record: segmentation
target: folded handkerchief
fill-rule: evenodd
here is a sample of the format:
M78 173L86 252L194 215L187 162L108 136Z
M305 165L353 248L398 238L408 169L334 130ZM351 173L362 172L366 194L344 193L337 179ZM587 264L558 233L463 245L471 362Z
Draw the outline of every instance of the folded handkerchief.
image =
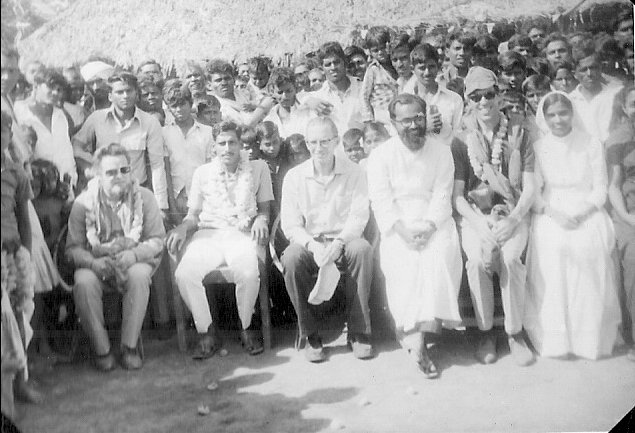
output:
M339 281L340 277L340 273L334 262L331 262L319 268L317 280L314 287L309 295L308 302L313 305L318 305L331 299Z

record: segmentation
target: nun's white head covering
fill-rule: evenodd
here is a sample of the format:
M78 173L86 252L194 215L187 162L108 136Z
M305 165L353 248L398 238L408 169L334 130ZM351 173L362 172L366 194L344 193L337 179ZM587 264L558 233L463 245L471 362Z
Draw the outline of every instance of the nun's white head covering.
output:
M567 93L559 91L551 91L544 96L539 103L536 112L536 123L540 130L545 134L551 134L551 130L547 124L544 114L544 106L545 102L549 97L557 94L562 96L568 100L571 104L573 112L572 131L587 133L587 131L574 103Z

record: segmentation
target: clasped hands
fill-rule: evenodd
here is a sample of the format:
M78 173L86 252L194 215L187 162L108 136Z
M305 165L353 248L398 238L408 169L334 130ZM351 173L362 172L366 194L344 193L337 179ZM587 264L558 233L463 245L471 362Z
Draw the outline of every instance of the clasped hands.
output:
M430 221L426 221L421 225L417 227L407 227L402 221L398 221L394 226L394 229L406 244L412 249L419 250L425 247L429 240L437 229L436 225Z
M334 239L331 243L326 246L318 241L312 240L307 244L307 249L311 252L318 267L321 267L329 263L334 262L340 257L344 249L344 242L340 239Z

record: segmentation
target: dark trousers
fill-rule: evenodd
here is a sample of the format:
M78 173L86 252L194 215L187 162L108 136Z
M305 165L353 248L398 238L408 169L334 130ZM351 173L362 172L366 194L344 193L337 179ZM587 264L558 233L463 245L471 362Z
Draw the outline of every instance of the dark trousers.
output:
M369 301L372 276L373 253L370 244L364 239L359 238L346 244L342 256L335 262L345 278L345 292L348 334L363 334L370 335L371 329ZM318 268L310 251L299 244L291 243L285 250L281 259L284 270L285 285L296 312L301 337L306 337L318 332L316 320L308 302L308 297L314 286L317 278Z

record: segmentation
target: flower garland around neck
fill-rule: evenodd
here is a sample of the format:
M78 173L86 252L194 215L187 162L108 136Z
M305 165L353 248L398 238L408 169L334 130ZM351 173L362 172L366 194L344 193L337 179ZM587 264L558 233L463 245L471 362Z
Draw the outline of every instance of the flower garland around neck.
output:
M467 146L469 161L476 176L480 179L485 182L485 178L483 166L487 161L488 146L487 145L487 139L484 134L476 131L477 140L467 140ZM508 126L508 119L501 113L498 129L494 136L491 146L491 157L490 162L495 171L501 171L502 155L504 142L507 138ZM480 149L475 149L476 145Z
M257 213L257 205L254 191L253 190L253 176L252 169L247 152L241 151L239 163L234 175L227 173L218 156L212 160L210 164L212 165L211 176L209 179L208 190L218 201L217 211L233 226L242 231L248 230L251 222ZM235 185L233 189L234 195L234 199L232 200L229 193L229 176L236 177ZM207 223L202 220L199 224L199 228L214 228L218 227L212 223Z
M99 180L97 177L88 182L87 189L76 199L81 202L86 208L86 235L88 242L92 249L98 248L102 245L99 235L101 231L100 207L106 203L101 203ZM118 213L121 220L121 224L125 237L139 243L141 237L143 225L143 203L138 183L135 179L131 189L124 200Z

